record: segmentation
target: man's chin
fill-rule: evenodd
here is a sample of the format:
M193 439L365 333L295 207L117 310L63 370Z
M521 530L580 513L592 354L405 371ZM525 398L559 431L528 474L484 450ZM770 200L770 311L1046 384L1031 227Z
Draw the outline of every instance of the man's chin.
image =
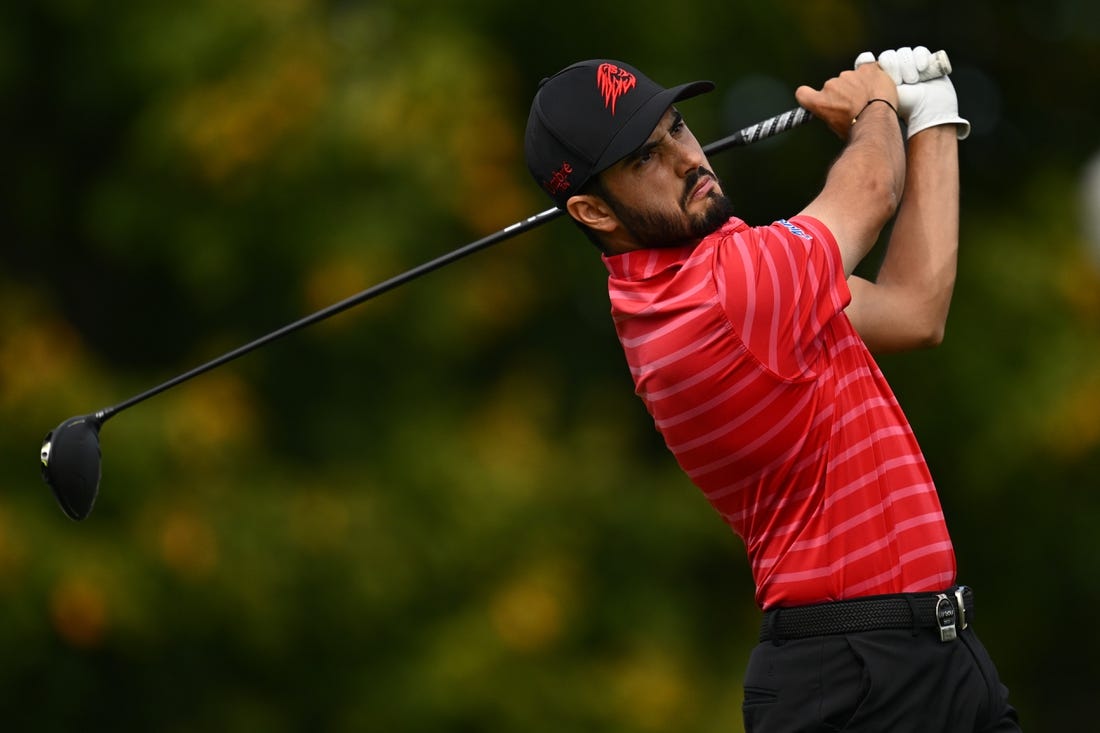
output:
M734 208L731 200L723 194L716 192L711 192L704 201L706 205L705 211L693 218L692 233L700 238L709 235L718 229L734 215Z
M690 211L683 207L674 215L644 214L619 204L612 206L624 227L639 248L668 248L689 245L697 242L719 229L733 214L732 202L723 194L712 193L698 203L698 210Z

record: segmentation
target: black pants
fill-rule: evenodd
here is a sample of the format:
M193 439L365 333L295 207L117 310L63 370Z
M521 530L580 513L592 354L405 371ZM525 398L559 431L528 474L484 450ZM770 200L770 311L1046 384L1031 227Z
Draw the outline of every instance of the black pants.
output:
M746 733L786 733L844 731L878 733L1006 733L1020 730L1017 713L1007 702L1007 689L1002 685L992 661L971 627L952 641L943 643L935 629L873 631L776 642L762 641L752 653L746 674L743 713Z

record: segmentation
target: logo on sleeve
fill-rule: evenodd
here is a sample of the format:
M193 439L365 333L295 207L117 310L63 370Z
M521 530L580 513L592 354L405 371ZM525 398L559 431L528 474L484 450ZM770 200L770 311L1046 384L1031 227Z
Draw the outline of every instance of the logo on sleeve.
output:
M636 76L614 64L604 63L597 68L597 85L603 97L606 108L610 109L612 115L615 114L618 99L636 86Z
M776 222L788 229L794 235L807 240L812 240L812 237L808 235L799 227L784 219L782 219Z

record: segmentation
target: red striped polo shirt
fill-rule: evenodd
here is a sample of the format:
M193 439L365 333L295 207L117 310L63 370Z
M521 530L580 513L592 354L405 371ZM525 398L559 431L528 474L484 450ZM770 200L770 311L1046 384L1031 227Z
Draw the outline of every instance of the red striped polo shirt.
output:
M955 558L936 490L916 439L889 385L843 311L851 299L836 241L823 223L806 216L752 228L736 217L695 247L642 250L606 257L613 319L638 392L681 467L746 545L760 607L799 605L875 594L939 590L955 582Z

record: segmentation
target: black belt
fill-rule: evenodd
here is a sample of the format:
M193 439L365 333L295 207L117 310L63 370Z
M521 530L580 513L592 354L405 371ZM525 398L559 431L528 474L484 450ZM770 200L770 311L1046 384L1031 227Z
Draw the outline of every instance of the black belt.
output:
M760 641L775 641L889 629L938 629L942 641L950 641L973 621L974 601L972 590L966 586L955 586L939 593L903 594L882 595L796 607L776 607L765 612L760 635Z

